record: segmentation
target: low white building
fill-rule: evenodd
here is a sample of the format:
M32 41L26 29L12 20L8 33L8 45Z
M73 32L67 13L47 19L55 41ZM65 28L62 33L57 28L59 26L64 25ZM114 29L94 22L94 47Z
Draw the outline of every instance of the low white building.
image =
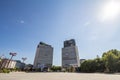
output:
M3 68L15 68L16 62L17 61L6 59L2 59L1 66L0 67Z

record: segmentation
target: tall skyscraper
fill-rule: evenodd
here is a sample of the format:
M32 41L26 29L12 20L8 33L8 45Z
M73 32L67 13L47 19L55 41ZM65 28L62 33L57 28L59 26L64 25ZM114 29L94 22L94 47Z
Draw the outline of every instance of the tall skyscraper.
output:
M42 42L40 42L37 47L36 53L34 61L34 68L48 67L51 67L53 62L53 47L52 46Z
M70 39L72 40L68 40L64 41L64 47L62 49L62 67L71 67L69 66L75 67L79 67L80 65L79 57L78 48L77 47L74 39Z

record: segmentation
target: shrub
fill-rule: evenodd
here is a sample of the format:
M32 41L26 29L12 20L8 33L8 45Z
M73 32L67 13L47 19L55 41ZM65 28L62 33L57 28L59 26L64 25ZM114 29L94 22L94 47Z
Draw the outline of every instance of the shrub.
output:
M4 73L10 73L10 70L8 69L2 69L1 72Z

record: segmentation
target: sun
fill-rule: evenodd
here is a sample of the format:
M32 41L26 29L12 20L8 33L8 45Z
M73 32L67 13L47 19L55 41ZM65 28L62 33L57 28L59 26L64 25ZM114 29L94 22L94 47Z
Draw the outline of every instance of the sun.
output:
M105 5L104 4L100 13L102 15L100 17L102 21L111 20L115 19L119 14L120 16L120 0L108 0L107 4L106 2Z

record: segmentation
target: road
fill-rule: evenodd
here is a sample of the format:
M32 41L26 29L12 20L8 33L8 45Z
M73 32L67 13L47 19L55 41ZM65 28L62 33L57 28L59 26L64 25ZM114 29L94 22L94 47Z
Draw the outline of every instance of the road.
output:
M56 73L58 72L54 73L55 72L51 73L47 72L49 73L45 72L47 73L32 73L18 72L13 72L8 74L2 73L0 73L0 80L120 80L120 74L108 74L94 73L61 73L63 72Z

